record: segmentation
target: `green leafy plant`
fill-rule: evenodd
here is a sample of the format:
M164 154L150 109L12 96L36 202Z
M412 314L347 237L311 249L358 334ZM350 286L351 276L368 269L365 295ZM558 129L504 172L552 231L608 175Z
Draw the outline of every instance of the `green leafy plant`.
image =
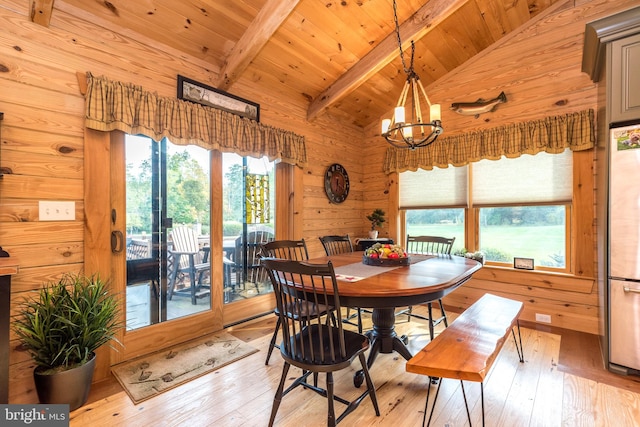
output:
M461 256L463 256L467 258L473 259L477 261L483 262L483 261L485 257L485 253L481 251L469 252L466 248L462 248L455 252L454 251L454 255Z
M55 372L67 370L84 364L91 359L96 349L105 344L113 342L120 344L114 336L120 326L118 298L110 293L107 284L97 275L87 276L80 274L66 274L57 281L49 282L40 289L37 297L27 298L20 305L13 324L13 329L19 338L24 348L29 352L40 371Z
M371 214L366 216L367 220L369 220L371 224L371 229L372 231L381 226L385 221L385 213L381 208L380 210L379 208L374 210Z

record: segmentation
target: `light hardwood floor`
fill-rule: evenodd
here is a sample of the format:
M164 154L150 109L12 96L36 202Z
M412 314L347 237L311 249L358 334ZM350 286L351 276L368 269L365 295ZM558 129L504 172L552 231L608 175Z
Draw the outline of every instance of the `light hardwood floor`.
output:
M507 341L485 383L485 401L488 426L640 426L640 378L615 375L603 369L596 336L548 327L526 325L522 329L525 363L519 363L513 340ZM267 426L273 398L282 369L282 361L276 349L268 366L264 365L266 350L275 322L275 315L268 316L227 329L234 335L262 350L248 357L135 406L114 379L94 385L88 403L71 414L71 426ZM381 415L377 418L368 398L340 424L346 426L421 426L428 378L405 372L405 361L396 354L380 354L371 371L376 388ZM284 398L276 419L276 426L326 426L326 400L313 392L297 389ZM432 425L453 427L468 425L459 381L444 379ZM411 333L410 350L415 353L428 342L428 330L424 322L417 320L410 322L400 316L397 325L397 331ZM357 394L351 378L358 365L357 360L352 368L335 376L336 392L348 398ZM473 425L480 425L480 391L478 383L465 383L465 389L470 402ZM336 413L344 407L336 403Z

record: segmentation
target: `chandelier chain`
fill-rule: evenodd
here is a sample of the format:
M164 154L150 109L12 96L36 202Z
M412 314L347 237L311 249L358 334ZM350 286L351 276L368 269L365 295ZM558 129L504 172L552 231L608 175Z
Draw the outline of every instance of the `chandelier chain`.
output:
M413 40L411 42L411 49L410 66L408 69L405 62L404 53L402 49L402 43L400 35L399 22L397 14L397 5L395 0L393 2L394 21L397 39L399 50L400 57L402 64L404 72L409 76L415 74L413 65L414 61L414 56L415 48Z

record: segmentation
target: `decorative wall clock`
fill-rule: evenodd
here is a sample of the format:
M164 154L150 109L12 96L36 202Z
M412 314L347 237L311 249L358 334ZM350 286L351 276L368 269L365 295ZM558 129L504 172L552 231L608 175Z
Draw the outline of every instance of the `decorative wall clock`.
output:
M332 164L327 170L325 174L325 191L330 202L335 203L341 203L345 201L349 193L350 187L349 178L347 172L343 166L339 164Z

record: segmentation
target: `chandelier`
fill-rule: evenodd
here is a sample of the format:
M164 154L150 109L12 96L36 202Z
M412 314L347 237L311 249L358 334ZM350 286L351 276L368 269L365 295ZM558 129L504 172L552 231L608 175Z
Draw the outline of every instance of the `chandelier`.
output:
M434 142L443 131L441 124L441 114L440 105L431 103L419 78L414 69L414 57L415 47L412 39L411 44L411 54L409 67L406 66L401 40L395 0L393 4L394 12L395 28L402 65L407 78L395 108L391 119L383 119L382 124L382 136L392 145L398 148L408 148L413 149L426 146ZM428 121L424 120L423 111L429 114ZM409 115L406 114L405 106L409 107Z

